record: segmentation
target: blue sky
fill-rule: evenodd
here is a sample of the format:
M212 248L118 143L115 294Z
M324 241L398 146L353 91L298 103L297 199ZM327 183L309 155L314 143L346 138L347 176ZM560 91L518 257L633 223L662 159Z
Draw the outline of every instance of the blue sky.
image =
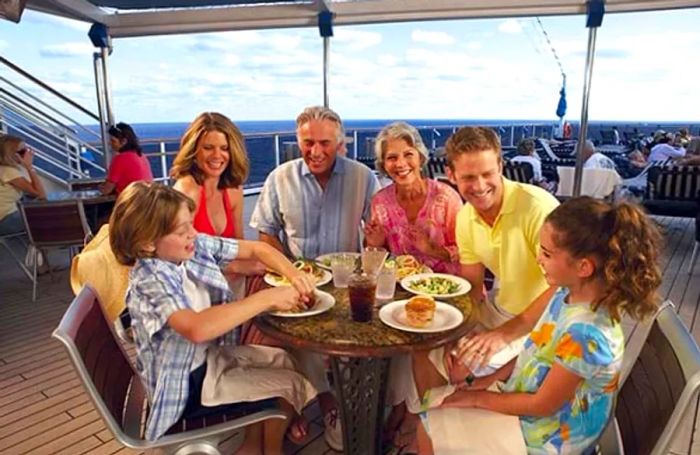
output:
M458 119L554 119L561 78L556 62L534 18L423 22L364 26L335 27L331 47L330 104L343 118L353 119L430 118ZM109 63L116 118L129 122L188 122L203 110L220 111L237 120L293 119L303 106L322 103L322 43L315 28L216 33L116 39ZM673 11L606 15L598 36L589 118L595 120L700 121L697 73L700 74L700 8ZM88 25L25 10L20 25L0 20L0 54L91 109L96 110L92 56L93 50L87 35ZM541 17L567 74L568 118L576 120L580 117L587 36L584 16ZM13 76L2 66L0 74L13 80Z

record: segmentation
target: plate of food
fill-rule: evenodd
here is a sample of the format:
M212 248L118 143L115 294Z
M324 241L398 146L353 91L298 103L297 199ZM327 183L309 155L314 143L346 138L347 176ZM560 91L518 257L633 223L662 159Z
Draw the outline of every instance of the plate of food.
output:
M279 317L289 317L293 318L298 317L306 317L316 315L325 312L334 306L336 302L335 298L329 293L318 290L314 291L314 298L312 302L309 302L309 307L306 309L302 309L291 311L278 311L268 313L271 315Z
M426 295L441 298L450 298L465 294L471 290L471 284L463 278L448 274L430 273L421 273L406 277L400 281L401 286L407 291L420 295Z
M412 255L400 255L398 256L388 258L385 262L385 266L395 268L396 270L397 279L401 280L409 276L422 273L429 273L433 271L430 268L419 261Z
M349 255L355 257L356 259L360 257L360 253L354 252L339 252L335 253L329 253L318 256L314 261L317 266L323 269L331 271L331 263L334 256L339 255Z
M395 301L384 305L379 312L379 318L385 324L399 330L421 333L431 333L449 330L459 326L464 320L463 315L459 309L444 302L436 301L430 296L416 296L410 299Z
M330 282L332 278L332 274L328 271L316 266L313 262L301 260L299 260L293 263L295 268L314 277L316 281L316 286L321 286ZM271 286L283 286L291 284L287 278L273 272L269 272L264 275L264 281Z

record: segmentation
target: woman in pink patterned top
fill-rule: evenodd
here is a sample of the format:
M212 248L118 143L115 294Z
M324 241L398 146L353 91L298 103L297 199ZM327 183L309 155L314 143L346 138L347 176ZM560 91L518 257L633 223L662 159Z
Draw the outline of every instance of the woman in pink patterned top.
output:
M410 254L437 272L457 274L460 268L455 236L455 222L457 213L463 205L458 193L447 185L421 176L421 169L429 154L417 130L404 122L396 122L387 126L378 134L375 145L376 168L393 180L392 184L376 193L371 202L372 221L366 225L364 230L367 246L384 246L394 255Z

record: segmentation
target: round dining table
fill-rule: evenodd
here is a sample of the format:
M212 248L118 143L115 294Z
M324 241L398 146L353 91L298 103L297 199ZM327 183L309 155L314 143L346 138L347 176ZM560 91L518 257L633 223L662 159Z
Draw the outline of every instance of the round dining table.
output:
M374 308L372 321L363 323L352 321L350 314L348 289L336 289L332 284L319 288L334 296L336 304L324 313L306 317L280 317L267 314L258 316L254 323L263 333L290 348L321 353L329 356L333 384L339 404L343 431L344 453L362 455L380 454L383 413L390 361L393 356L424 350L430 350L456 340L470 331L476 321L472 316L472 302L467 295L446 299L436 299L455 307L462 313L464 320L459 326L450 330L430 333L418 333L396 329L384 324L378 316L379 304ZM397 289L395 300L411 298L412 294Z

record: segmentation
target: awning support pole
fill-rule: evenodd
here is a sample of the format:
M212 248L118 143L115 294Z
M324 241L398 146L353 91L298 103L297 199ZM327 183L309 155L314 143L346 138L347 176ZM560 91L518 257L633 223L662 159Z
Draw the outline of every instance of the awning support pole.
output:
M580 196L581 191L583 164L583 151L587 137L589 100L594 62L596 38L597 29L602 23L605 10L604 0L589 0L587 3L587 21L586 25L589 29L588 43L583 93L583 97L579 135L576 150L576 162L574 178L573 195L575 197Z
M330 53L330 39L333 35L333 13L327 9L325 2L321 2L318 4L324 8L318 13L318 24L320 36L323 38L323 92L324 106L329 108L329 97L328 93L329 77Z

